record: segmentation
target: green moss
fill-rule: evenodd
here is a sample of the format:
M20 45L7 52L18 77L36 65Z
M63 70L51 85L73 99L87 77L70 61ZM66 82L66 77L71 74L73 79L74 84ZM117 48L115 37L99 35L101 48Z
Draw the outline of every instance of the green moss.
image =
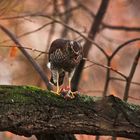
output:
M136 105L129 103L125 103L131 110L136 111L140 110L140 105Z
M39 92L43 90L42 89L38 87L34 86L24 86L21 88L35 92Z
M42 101L46 102L50 102L50 101L54 103L59 105L63 104L67 104L67 105L78 102L79 103L83 102L89 105L98 100L103 99L100 97L93 97L85 95L79 94L74 99L64 99L63 97L56 95L50 91L46 90L44 90L40 88L33 86L18 86L10 85L12 86L6 85L0 85L0 100L2 100L4 96L7 102L15 102L28 103L26 102L32 103L36 100L41 102ZM140 108L138 105L134 105L123 102L126 105L131 109L136 111L137 110ZM115 99L120 105L122 104L122 100L118 99L119 100ZM67 100L67 102L65 101Z
M101 97L90 96L86 95L79 94L77 97L79 98L77 99L79 102L83 102L87 104L92 104L93 102L97 102L96 101L101 99Z
M133 111L136 111L140 109L140 106L139 105L135 105L131 103L129 103L120 99L121 98L115 98L115 101L117 101L118 105L122 106L122 104L123 104Z
M33 94L36 93L40 93L38 92L42 93L40 92L44 91L36 87L30 86L13 86L1 85L0 88L0 99L2 96L2 99L4 95L6 99L6 102L19 102L24 103L31 102L32 100L32 96L28 96Z
M7 102L8 101L12 100L10 101L15 102L26 103L31 101L31 100L28 96L24 96L20 94L14 93L13 94L9 94L11 95L7 98Z
M13 86L4 85L2 86L1 84L0 88L0 92L3 93L7 93L8 95L9 96L5 95L7 98L8 96L7 101L12 99L12 100L20 102L30 102L35 98L41 99L40 98L42 99L40 100L48 100L49 103L49 100L54 101L52 102L59 104L57 103L61 104L66 103L66 100L67 100L67 104L69 104L69 103L77 101L77 100L81 102L90 103L100 99L99 97L92 97L84 95L80 95L80 94L75 98L73 99L63 99L65 98L57 95L56 95L50 91L44 90L40 88L33 86L17 86L11 85Z
M95 101L94 102L101 99L101 97L91 96L93 97L89 96L86 95L87 96L85 96L84 94L83 99L83 101L85 102L89 102L93 101L91 102Z

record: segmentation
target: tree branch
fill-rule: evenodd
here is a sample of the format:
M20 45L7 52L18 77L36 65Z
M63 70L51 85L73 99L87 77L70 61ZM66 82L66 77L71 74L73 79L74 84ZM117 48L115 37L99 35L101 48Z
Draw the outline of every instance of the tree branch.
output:
M132 79L136 70L136 66L137 67L140 56L140 50L139 48L138 52L135 57L130 71L129 75L126 80L126 84L124 94L124 98L123 96L124 101L127 101L129 93L129 91Z
M107 29L105 28L109 29L114 30L120 31L118 30L123 31L136 32L140 32L140 27L134 27L122 26L118 26L120 25L116 26L107 24L102 22L102 28L105 29L103 28Z
M48 91L43 90L35 87L23 86L15 86L1 85L0 88L0 131L9 131L19 135L29 136L34 135L38 136L39 135L50 134L48 135L55 134L79 134L102 135L106 135L123 137L136 139L140 139L140 106L136 105L129 104L116 97L112 96L113 95L103 98L92 97L81 95L77 95L75 99L67 100L62 97L53 94Z

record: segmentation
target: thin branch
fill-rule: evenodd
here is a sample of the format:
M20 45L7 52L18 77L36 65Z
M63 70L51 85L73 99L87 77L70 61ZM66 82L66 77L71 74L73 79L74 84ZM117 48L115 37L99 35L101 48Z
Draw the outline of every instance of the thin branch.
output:
M120 78L114 77L110 77L111 80L116 80L124 82L126 82L126 80ZM131 80L131 84L133 84L139 86L140 86L140 83L132 81Z
M47 26L53 24L55 22L52 21L48 23L46 23L42 25L38 28L34 30L27 32L24 33L18 36L18 38L31 34L41 30Z
M65 10L64 12L60 13L55 13L55 16L64 16L75 11L76 10L80 9L80 4L78 5Z
M88 61L92 63L101 67L109 69L113 71L114 72L115 72L121 76L125 79L127 78L124 74L117 70L109 66L101 64L95 61L91 60L90 60L87 58L82 58L86 61Z
M136 98L136 97L129 96L129 98L140 101L140 98Z
M107 69L106 72L105 83L104 88L103 92L104 90L103 95L104 98L107 94L110 81L110 73L111 75L110 69ZM111 63L111 61L108 57L107 62L107 66L110 67Z
M66 14L65 15L63 21L65 24L68 24L71 18L72 14L69 12ZM71 2L70 0L63 0L65 11L70 8ZM61 37L64 38L65 36L65 39L68 33L68 28L63 28L63 31L61 33Z
M111 25L104 23L102 23L102 29L108 28L107 29L115 30L120 31L118 30L122 31L135 32L140 32L140 27L133 27L121 26L117 26Z
M33 13L22 15L18 16L20 15L16 16L9 16L1 17L0 20L10 20L24 18L32 16L37 16L44 15L44 14L37 12L38 13ZM66 10L66 11L59 13L55 13L54 16L64 16L64 15L74 11L80 9L81 5L79 3L79 5L71 7L71 8ZM47 15L50 16L52 15ZM26 18L26 20L27 20L27 19ZM29 19L28 18L28 20L29 20Z
M17 38L20 38L34 33L43 29L47 26L54 23L52 20L51 22L47 23L46 23L43 25L42 25L38 28L28 32L23 33L17 36ZM5 40L4 40L1 42L0 43L4 43L10 41L9 39Z
M91 18L95 18L97 16L92 12L94 11L92 11L85 5L81 3L80 2L81 9L82 9L90 15L93 17Z
M21 48L33 51L34 52L38 52L44 54L49 54L47 52L41 51L37 49L26 47L21 46L17 45L13 47ZM0 49L1 47L5 47L10 48L14 46L12 45L6 45L0 44Z
M93 63L87 66L84 66L83 70L86 69L93 67L95 64Z
M140 41L140 38L136 38L129 40L118 46L115 51L114 51L110 57L111 60L116 54L117 53L119 53L117 52L121 50L119 49L121 49L129 44L133 42Z

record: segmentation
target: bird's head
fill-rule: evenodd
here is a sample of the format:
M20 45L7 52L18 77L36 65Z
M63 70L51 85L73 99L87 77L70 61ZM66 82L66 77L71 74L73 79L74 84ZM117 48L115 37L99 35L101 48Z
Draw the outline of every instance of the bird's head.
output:
M82 48L81 44L77 41L69 40L67 43L69 54L74 55L79 55L81 53L82 49Z

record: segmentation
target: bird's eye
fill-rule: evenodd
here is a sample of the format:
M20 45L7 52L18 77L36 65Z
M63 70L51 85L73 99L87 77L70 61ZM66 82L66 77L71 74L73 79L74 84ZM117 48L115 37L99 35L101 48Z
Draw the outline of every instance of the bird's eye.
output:
M78 54L80 49L80 44L78 42L74 41L69 41L68 45L69 43L68 47L69 46L68 48L69 52L74 52L72 53Z
M80 44L75 41L74 41L72 46L71 47L72 51L76 54L78 54L80 49Z
M74 42L72 47L75 52L78 52L79 50L79 44L76 42Z

